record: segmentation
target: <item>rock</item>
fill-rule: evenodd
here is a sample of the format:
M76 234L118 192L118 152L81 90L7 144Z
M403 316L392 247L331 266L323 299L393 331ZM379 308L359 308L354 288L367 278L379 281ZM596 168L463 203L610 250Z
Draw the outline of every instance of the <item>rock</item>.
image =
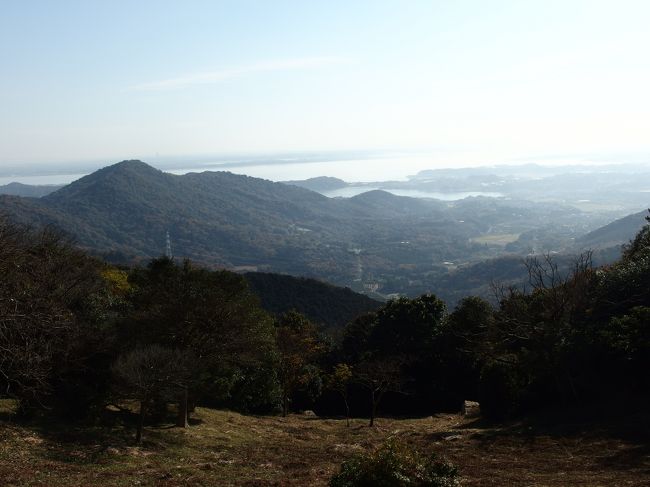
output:
M457 440L462 438L462 435L450 435L443 438L446 441L450 441Z
M317 416L314 411L310 410L305 410L303 413L304 416L311 417L317 417Z
M465 400L462 406L461 414L467 417L476 417L480 416L480 405L478 402Z

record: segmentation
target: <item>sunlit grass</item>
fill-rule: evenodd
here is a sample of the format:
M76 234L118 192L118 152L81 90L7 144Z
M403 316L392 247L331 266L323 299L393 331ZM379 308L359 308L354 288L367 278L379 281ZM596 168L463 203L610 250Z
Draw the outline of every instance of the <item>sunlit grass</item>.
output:
M461 416L444 414L426 418L408 419L379 418L377 428L368 428L366 419L353 419L349 428L344 420L292 415L286 418L275 416L251 416L229 411L198 408L192 416L192 426L184 430L168 424L145 427L143 444L137 447L133 441L134 430L130 421L116 421L110 424L77 424L55 423L42 420L24 424L6 420L15 405L9 401L0 401L0 411L5 413L0 424L0 477L7 486L37 485L60 486L192 485L247 486L293 485L298 486L324 485L344 460L357 452L376 447L389 437L395 436L425 452L435 452L458 465L467 485L623 485L625 480L638 481L649 474L642 461L621 466L640 448L638 444L601 434L535 432L525 425L517 423L504 427L491 427Z

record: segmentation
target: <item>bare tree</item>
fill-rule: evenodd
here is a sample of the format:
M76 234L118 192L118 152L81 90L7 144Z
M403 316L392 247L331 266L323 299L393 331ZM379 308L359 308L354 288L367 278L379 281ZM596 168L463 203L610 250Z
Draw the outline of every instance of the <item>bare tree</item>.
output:
M0 326L0 377L7 394L19 399L21 411L25 412L35 405L44 406L44 400L51 391L51 383L57 366L64 364L68 367L75 367L70 354L76 338L83 330L80 324L80 316L84 314L84 304L92 294L100 289L103 282L99 275L97 262L88 257L55 232L48 230L37 232L0 220Z
M344 363L339 363L334 368L333 372L328 376L327 383L327 387L340 395L344 403L346 416L346 425L350 427L350 410L348 398L349 393L348 389L353 377L353 371L352 367Z
M186 369L183 365L184 360L181 352L156 345L151 345L144 348L134 350L120 357L112 367L115 383L116 392L123 397L136 400L139 404L139 413L135 441L140 444L142 438L142 432L148 408L154 400L170 401L177 397L186 374Z
M368 391L370 399L370 414L369 427L374 426L378 407L386 392L401 392L404 381L402 373L403 360L398 357L388 357L386 358L372 358L363 361L356 365L354 370L353 379L355 382Z

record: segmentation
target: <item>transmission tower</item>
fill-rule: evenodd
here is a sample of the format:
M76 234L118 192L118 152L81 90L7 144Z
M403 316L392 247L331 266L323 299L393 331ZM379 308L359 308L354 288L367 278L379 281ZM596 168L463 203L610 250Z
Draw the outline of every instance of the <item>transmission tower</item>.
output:
M171 240L169 232L167 230L166 235L166 247L165 254L167 258L172 259L173 259L172 249L171 244Z

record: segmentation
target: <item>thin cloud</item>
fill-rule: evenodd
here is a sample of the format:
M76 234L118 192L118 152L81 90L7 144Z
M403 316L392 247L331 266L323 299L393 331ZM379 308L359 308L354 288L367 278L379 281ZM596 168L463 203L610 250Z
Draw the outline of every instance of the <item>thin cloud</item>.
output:
M347 63L348 59L340 57L311 57L309 58L302 58L260 62L239 67L208 72L195 73L173 78L139 84L129 87L128 91L159 91L185 88L193 85L212 84L254 73L317 69Z

